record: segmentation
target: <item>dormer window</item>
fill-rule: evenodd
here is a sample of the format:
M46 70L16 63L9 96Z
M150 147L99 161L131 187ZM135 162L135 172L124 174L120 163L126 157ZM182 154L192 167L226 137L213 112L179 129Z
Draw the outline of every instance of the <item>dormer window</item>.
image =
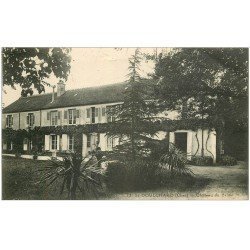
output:
M13 124L13 115L7 115L6 118L6 127L8 128L12 128Z

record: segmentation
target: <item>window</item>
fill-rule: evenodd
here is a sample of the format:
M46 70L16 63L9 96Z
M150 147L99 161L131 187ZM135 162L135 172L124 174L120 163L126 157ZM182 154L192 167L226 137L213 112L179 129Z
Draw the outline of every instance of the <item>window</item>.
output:
M58 112L56 111L51 111L51 125L53 126L58 125Z
M27 123L28 127L33 127L33 126L35 122L35 117L33 113L28 113L27 118Z
M113 108L114 110L114 106L108 106L107 109L106 114L107 112L107 122L114 122L115 121L115 117L111 114L114 112Z
M112 150L114 146L114 138L112 136L108 136L107 139L107 146L108 150Z
M91 147L91 134L87 134L87 147Z
M76 109L69 109L68 112L68 117L69 121L68 119L69 124L76 124L76 117L77 119L76 112L77 114Z
M57 135L51 135L51 148L52 150L56 150L57 148Z
M74 149L74 139L73 135L69 135L68 138L68 149L71 151L75 150Z
M11 115L7 115L6 120L6 127L11 128L13 125L13 116Z

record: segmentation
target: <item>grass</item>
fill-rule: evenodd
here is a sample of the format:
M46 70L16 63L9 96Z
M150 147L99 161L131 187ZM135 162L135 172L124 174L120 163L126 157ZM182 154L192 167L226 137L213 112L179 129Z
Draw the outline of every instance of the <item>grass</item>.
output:
M56 180L56 182L52 185L46 188L44 184L38 183L41 178L41 172L37 170L48 165L48 161L39 161L27 159L17 158L4 156L2 160L2 199L7 200L52 200L67 199L67 192L66 188L61 196L59 195L62 182L61 179ZM77 196L78 199L82 199L82 195L78 191ZM88 199L92 199L92 197L88 197Z
M190 166L191 170L195 173L195 178L183 180L183 178L177 178L168 182L164 187L152 190L145 190L136 192L114 193L108 195L108 197L100 197L107 199L248 199L248 167L245 163L241 162L237 165L228 167L215 166L207 167ZM66 190L60 198L59 193L59 189L60 181L46 189L40 184L35 183L40 180L40 172L36 171L38 167L42 167L47 165L48 161L40 161L25 159L10 157L3 157L2 162L2 199L9 200L53 200L64 199L67 197Z
M49 198L48 196L48 192L43 190L42 186L34 184L39 180L39 173L35 171L37 167L38 162L33 160L23 159L19 159L12 157L3 157L2 162L2 198L7 200L11 199L30 200L45 199ZM47 162L39 161L39 165L46 166Z

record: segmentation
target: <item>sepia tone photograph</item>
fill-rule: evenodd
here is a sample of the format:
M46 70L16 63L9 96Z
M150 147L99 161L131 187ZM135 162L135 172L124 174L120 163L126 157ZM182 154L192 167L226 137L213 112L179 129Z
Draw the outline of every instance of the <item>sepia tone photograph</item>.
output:
M2 55L2 200L248 200L248 63L249 53L248 48L144 48L64 48L35 48L3 47Z

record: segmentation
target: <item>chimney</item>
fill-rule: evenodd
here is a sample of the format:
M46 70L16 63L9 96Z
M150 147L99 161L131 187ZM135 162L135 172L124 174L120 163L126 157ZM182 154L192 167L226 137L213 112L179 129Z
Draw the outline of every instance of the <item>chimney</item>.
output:
M53 85L52 88L53 88L52 99L52 103L54 101L55 97L55 87L57 86Z
M57 82L57 97L59 97L65 93L65 84L61 79L58 84Z

